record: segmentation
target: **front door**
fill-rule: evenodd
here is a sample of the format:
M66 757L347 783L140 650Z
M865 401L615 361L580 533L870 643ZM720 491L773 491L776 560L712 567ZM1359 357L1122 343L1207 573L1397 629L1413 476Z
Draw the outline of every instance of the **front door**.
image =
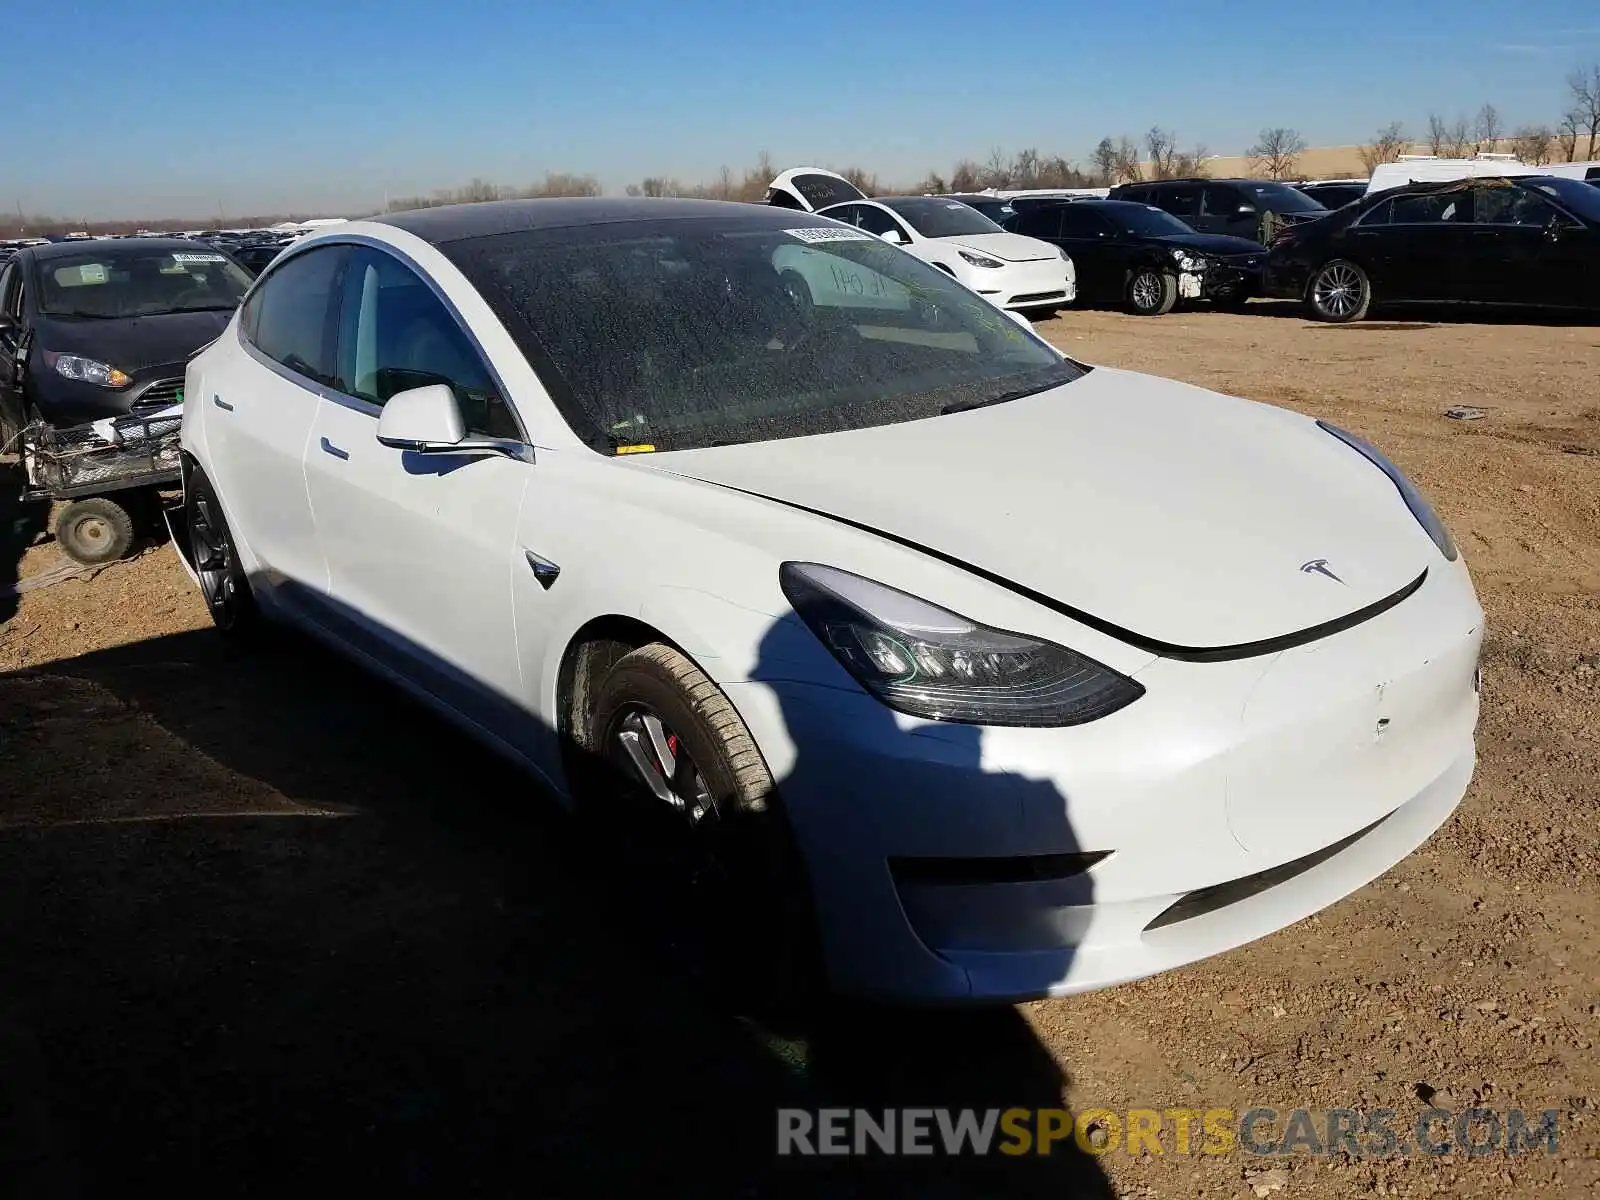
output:
M322 399L306 452L306 476L330 573L332 602L325 621L344 639L515 748L527 750L531 728L525 716L512 610L513 572L530 570L516 544L519 510L533 467L492 453L476 457L434 456L396 450L377 442L378 416L389 397L410 388L446 382L455 394L470 433L522 441L523 434L482 354L429 284L409 266L381 251L364 247L352 250L340 312L335 393Z
M1500 303L1577 307L1585 304L1589 272L1594 265L1583 252L1584 228L1549 201L1526 188L1508 185L1474 187L1472 248L1467 299Z

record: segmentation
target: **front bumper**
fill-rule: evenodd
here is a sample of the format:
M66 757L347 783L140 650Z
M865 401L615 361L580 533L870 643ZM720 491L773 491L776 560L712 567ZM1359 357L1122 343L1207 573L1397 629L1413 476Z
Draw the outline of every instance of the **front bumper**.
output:
M1270 298L1299 300L1304 298L1308 289L1311 271L1310 261L1284 256L1271 256L1262 276L1262 294Z
M1411 852L1451 814L1473 774L1482 615L1463 566L1440 561L1414 596L1363 625L1278 655L1212 664L1157 659L1135 674L1149 690L1137 703L1090 725L1054 730L1000 729L918 722L893 714L868 696L799 682L737 683L727 689L774 765L785 804L807 862L832 981L846 992L903 1000L998 1003L1079 992L1149 975L1235 947L1301 919L1365 884ZM1070 855L1105 854L1083 871Z
M1263 266L1259 259L1234 260L1224 259L1212 259L1204 276L1202 295L1206 298L1223 297L1252 297L1260 294Z
M973 289L1003 308L1021 310L1032 308L1063 306L1075 301L1077 293L1075 273L1070 264L1059 258L1009 264L998 270L974 269L971 274Z

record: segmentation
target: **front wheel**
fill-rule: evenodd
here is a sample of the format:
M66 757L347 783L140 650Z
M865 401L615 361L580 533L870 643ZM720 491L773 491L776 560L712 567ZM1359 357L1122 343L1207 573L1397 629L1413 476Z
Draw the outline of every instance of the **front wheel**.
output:
M669 921L669 941L689 951L690 967L710 975L720 987L764 1005L805 998L819 986L822 973L803 868L767 766L743 722L722 691L692 662L671 646L655 642L621 656L599 683L586 724L587 745L599 769L587 779L579 805L618 870L644 886L658 917Z
M241 638L255 632L260 623L260 614L229 528L213 489L203 472L196 468L187 480L184 495L185 514L192 561L208 611L218 631L231 638Z
M1176 276L1150 268L1143 268L1135 272L1128 283L1127 299L1130 310L1136 315L1151 316L1163 315L1171 311L1178 299L1178 282Z
M1307 305L1312 316L1319 320L1334 323L1344 323L1360 320L1366 315L1372 300L1370 280L1363 269L1355 263L1347 260L1334 260L1322 266L1314 275L1307 291Z

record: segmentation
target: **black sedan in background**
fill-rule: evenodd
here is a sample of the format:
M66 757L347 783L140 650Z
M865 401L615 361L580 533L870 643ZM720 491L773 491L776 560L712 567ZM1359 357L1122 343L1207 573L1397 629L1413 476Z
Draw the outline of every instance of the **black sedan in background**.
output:
M0 441L7 441L35 416L58 428L167 406L180 399L188 357L221 334L252 278L223 252L185 240L145 238L56 244L23 248L0 272Z
M1123 304L1138 315L1161 315L1171 310L1180 298L1204 298L1221 307L1238 307L1256 293L1267 252L1263 245L1243 238L1199 233L1161 209L1142 204L1112 200L1066 200L1030 207L1007 222L1006 229L1061 246L1076 266L1079 303Z
M1271 247L1264 285L1266 295L1303 300L1313 318L1332 322L1359 321L1375 303L1468 303L1600 310L1600 190L1576 180L1536 175L1412 184L1374 194L1314 224L1282 231Z

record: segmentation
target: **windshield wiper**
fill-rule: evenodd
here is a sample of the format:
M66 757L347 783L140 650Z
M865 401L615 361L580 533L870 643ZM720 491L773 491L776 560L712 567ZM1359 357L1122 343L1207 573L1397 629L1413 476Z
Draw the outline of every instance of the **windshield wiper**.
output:
M237 307L237 303L228 303L180 306L164 310L169 313L174 313L208 311L230 311ZM153 315L162 315L158 313Z
M66 317L88 319L121 319L119 315L75 310L44 310L43 315L49 317Z
M1053 382L1047 384L1016 389L979 400L953 403L941 409L941 416L1000 404L1042 392L1060 385Z

